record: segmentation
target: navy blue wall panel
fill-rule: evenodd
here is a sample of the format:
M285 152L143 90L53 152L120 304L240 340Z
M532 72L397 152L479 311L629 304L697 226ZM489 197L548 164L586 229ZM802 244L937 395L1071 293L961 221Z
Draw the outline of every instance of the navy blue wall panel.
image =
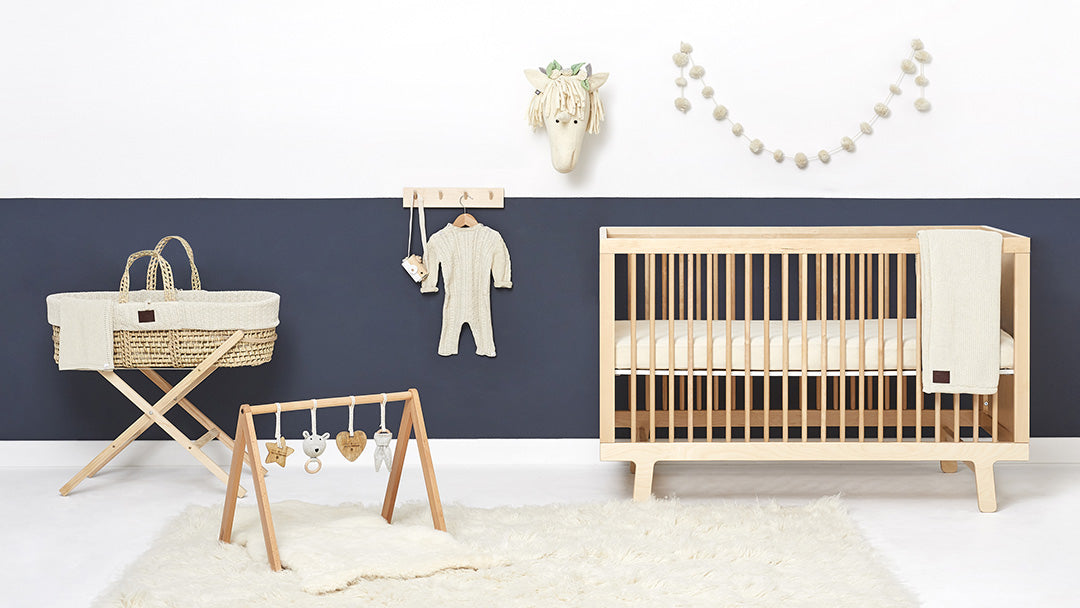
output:
M273 362L257 368L220 369L190 395L193 401L231 433L238 405L418 387L432 437L597 437L598 228L603 225L814 225L989 224L1032 237L1032 434L1038 436L1080 436L1080 238L1080 202L1057 200L597 199L509 199L505 210L477 211L477 218L502 232L512 257L514 288L491 292L497 358L476 357L470 333L463 332L459 355L447 358L436 355L443 293L422 296L402 269L408 214L397 200L9 200L0 202L0 318L4 319L0 357L0 439L111 439L135 417L136 409L94 372L59 372L52 360L50 330L45 317L45 296L52 292L116 289L126 256L168 234L182 234L192 243L206 289L268 289L282 295L279 335ZM345 410L333 410L320 416L320 431L345 428ZM285 433L294 437L310 423L305 413L285 416ZM180 247L167 250L180 283L188 279ZM429 210L432 233L455 216L453 210ZM144 394L158 394L137 372L122 372ZM377 412L361 412L359 427L374 430ZM259 433L272 434L272 417L262 417ZM194 434L192 423L179 426ZM156 429L146 436L164 438ZM142 283L142 269L132 283Z

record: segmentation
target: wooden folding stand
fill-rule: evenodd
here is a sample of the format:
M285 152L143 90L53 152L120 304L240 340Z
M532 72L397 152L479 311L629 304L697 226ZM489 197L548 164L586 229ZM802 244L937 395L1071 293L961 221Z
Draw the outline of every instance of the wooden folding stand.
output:
M112 370L98 372L144 413L60 489L60 494L65 496L80 483L98 472L145 431L155 424L159 426L216 476L224 482L228 482L229 476L200 449L210 441L216 438L230 450L234 449L233 440L192 403L185 396L219 367L215 364L244 337L244 330L238 330L202 361L174 386L170 384L151 368L139 368L142 373L166 393L152 405ZM191 440L164 416L177 403L208 431L197 440ZM265 471L257 461L249 457L248 463ZM240 487L237 492L242 497L246 492Z
M224 542L231 542L231 538L243 461L247 461L252 470L254 490L257 500L269 564L274 571L280 571L282 567L273 525L263 468L251 463L258 463L260 452L253 420L253 415L273 413L279 411L292 411L366 404L382 403L383 394L360 395L318 400L314 406L310 400L252 406L247 404L241 406L222 516L219 539ZM407 391L385 394L386 401L405 401L381 514L388 523L392 520L409 437L414 433L418 449L434 528L446 532L444 516L435 476L419 395L415 388Z

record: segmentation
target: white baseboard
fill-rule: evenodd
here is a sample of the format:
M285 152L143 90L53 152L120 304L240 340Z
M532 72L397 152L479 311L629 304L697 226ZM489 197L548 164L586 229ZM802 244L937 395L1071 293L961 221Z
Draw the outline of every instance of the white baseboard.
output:
M599 441L595 439L431 439L430 443L434 458L440 466L471 465L591 465L599 462ZM109 445L109 441L0 441L0 467L82 467ZM117 456L109 466L186 466L195 464L195 460L178 444L171 440L141 440L135 442ZM1030 462L1038 464L1080 464L1080 437L1061 438L1031 438ZM203 449L214 460L224 466L229 462L229 453L219 442L212 442ZM324 459L325 467L349 464L331 447L329 456ZM407 463L418 464L417 451L410 445ZM289 444L303 458L301 440L289 440Z

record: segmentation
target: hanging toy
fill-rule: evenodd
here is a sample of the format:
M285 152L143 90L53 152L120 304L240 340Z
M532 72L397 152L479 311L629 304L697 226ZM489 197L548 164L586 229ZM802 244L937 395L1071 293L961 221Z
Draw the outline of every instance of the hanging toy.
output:
M367 442L367 436L362 430L354 433L354 410L356 403L355 396L350 396L351 403L349 412L348 431L341 431L336 436L336 443L339 450L348 461L353 462L362 454Z
M311 418L312 427L311 432L303 431L303 450L309 458L304 467L306 472L310 474L314 474L320 471L322 464L318 457L326 450L326 442L330 434L326 433L319 435L317 432L316 420L317 400L312 399Z
M389 444L394 435L385 426L385 408L387 400L386 393L381 394L382 400L380 406L380 429L373 434L373 438L376 444L376 448L374 452L374 462L376 472L380 470L381 465L385 464L388 471L392 468L389 448Z
M268 464L275 463L284 468L286 459L291 454L296 450L287 446L284 438L281 434L280 426L281 412L281 407L280 403L276 403L277 408L275 422L275 441L265 443L268 452L264 463Z

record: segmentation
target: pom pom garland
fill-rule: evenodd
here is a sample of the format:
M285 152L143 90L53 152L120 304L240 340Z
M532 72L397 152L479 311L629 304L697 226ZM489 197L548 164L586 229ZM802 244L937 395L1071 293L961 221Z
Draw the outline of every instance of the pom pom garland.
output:
M881 102L874 104L874 115L871 120L860 122L858 126L859 130L854 136L841 136L839 147L832 150L820 149L812 158L801 151L789 157L779 148L769 151L761 140L746 135L743 125L730 119L728 108L715 99L715 90L704 81L706 70L702 65L692 65L688 72L689 77L701 81L703 99L712 100L714 105L712 115L716 121L727 121L732 124L731 130L733 135L749 140L749 150L756 155L766 152L770 152L775 162L782 164L786 158L791 158L798 169L805 170L813 160L829 165L833 153L842 150L851 153L856 151L856 141L860 136L873 134L873 123L880 119L891 117L891 111L889 105L894 97L902 94L901 84L907 75L914 76L915 85L924 89L930 83L924 72L925 66L933 60L920 39L912 39L911 44L911 55L901 61L901 73L898 79L888 87L889 95ZM680 50L672 56L674 63L681 69L691 64L692 45L684 42L680 44ZM928 112L932 106L924 96L919 96L912 105L920 112ZM676 110L687 113L692 106L686 97L681 95L675 99ZM682 90L689 82L681 75L687 73L680 70L681 74L674 82Z

